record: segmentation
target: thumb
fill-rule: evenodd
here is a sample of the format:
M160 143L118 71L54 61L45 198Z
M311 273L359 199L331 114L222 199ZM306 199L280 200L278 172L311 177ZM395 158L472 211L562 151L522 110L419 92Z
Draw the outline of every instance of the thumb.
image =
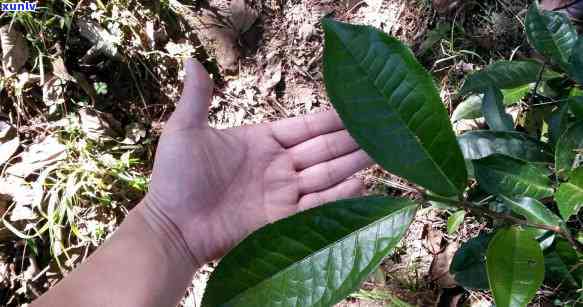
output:
M200 127L204 127L208 125L208 110L214 87L213 82L203 66L197 61L190 58L184 61L185 72L186 72L183 91L175 111L169 121L169 125L174 128Z

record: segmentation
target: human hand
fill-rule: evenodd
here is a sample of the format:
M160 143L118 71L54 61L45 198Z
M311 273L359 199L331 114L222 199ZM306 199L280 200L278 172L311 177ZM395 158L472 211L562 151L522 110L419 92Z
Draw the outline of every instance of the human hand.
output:
M188 248L199 265L220 257L250 233L267 224L310 208L335 200L359 195L364 189L359 179L345 180L356 172L371 165L372 161L358 146L345 129L336 113L332 111L270 123L220 130L208 127L208 108L213 90L213 83L200 63L190 60L185 63L187 73L182 97L175 112L167 123L158 146L150 190L143 204L146 214L152 214L167 222L169 227L177 229L184 239Z

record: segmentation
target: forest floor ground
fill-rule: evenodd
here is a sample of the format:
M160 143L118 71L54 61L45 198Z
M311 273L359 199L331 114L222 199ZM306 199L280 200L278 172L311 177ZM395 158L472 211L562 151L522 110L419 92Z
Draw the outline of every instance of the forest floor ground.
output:
M2 14L1 45L4 56L12 51L13 62L4 64L0 102L0 210L4 220L0 225L0 305L17 306L26 304L46 291L95 250L117 227L127 212L140 201L146 191L157 140L181 93L182 59L189 56L198 58L212 73L216 86L210 112L211 126L225 128L286 118L331 109L323 83L322 66L324 37L320 22L326 16L343 21L374 26L405 42L433 75L444 103L450 112L461 100L457 92L465 76L495 60L528 57L531 53L524 34L523 22L528 0L459 1L437 0L265 0L259 17L237 43L241 53L235 72L225 73L218 66L215 58L189 22L189 14L196 15L197 6L187 1L99 1L45 1L47 8L36 13ZM364 284L363 288L338 306L377 306L407 304L418 306L456 306L460 302L473 306L490 306L493 302L488 292L466 291L457 286L448 272L449 262L460 244L488 226L483 220L468 215L458 232L448 235L446 222L450 213L445 210L427 208L420 210L409 232L398 248ZM374 166L360 174L371 193L380 192L415 198L408 183ZM214 264L209 264L198 272L183 301L183 306L198 306ZM550 289L539 294L533 306L546 306L552 302L553 294ZM17 131L16 137L4 138L11 129ZM7 75L7 65L17 71Z

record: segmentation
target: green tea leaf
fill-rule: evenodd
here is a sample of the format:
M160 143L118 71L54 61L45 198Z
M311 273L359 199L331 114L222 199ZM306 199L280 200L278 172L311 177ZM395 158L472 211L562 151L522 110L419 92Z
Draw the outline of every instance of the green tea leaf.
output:
M421 44L418 51L417 55L423 55L432 49L434 45L444 38L447 38L450 34L452 30L452 24L445 22L447 23L438 23L435 28L427 32L426 38Z
M454 213L448 218L447 225L448 234L452 234L456 232L459 228L461 224L462 224L465 217L466 212L464 210L460 210Z
M574 97L570 97L568 102L569 108L573 114L574 114L577 119L582 120L583 118L583 96L572 96Z
M454 123L462 119L474 119L483 117L482 108L483 95L479 95L475 94L468 97L456 107L452 115L451 120ZM504 105L507 107L515 104L523 99L534 87L534 83L533 83L509 89L503 89L502 93L504 97Z
M537 199L552 196L553 192L550 179L547 176L540 168L530 163L499 154L495 154L482 159L473 161L477 180L483 190L495 195L518 196L522 196L531 197Z
M486 252L490 241L493 237L493 234L482 233L478 236L469 240L461 245L460 249L455 253L450 266L450 272L454 277L455 281L463 287L477 289L488 289L489 285L486 269Z
M464 95L470 93L482 93L492 86L499 89L513 89L525 86L531 83L537 82L543 68L542 64L535 61L499 61L490 65L484 69L474 73L467 78L462 87L460 94ZM544 74L544 79L559 76L555 73L548 73Z
M563 173L568 172L578 167L583 157L581 155L583 148L583 121L579 121L568 128L562 135L557 143L555 151L555 167L557 173Z
M579 265L583 262L583 255L577 253L565 239L557 239L554 245L545 252L545 279L553 282L557 284L561 283L572 288L579 288L583 279L583 266Z
M338 112L347 129L357 142L374 160L387 170L443 196L459 195L464 189L467 183L467 175L462 155L458 145L447 114L430 75L417 61L409 49L396 39L371 27L346 24L326 19L323 23L326 35L324 62L324 74L327 91L332 103Z
M561 216L567 221L572 215L576 215L583 206L583 168L578 168L572 172L568 182L561 183L555 195L555 199L557 203Z
M545 144L520 132L498 131L469 131L458 137L458 141L465 159L470 160L475 160L484 158L494 154L501 154L525 161L536 162L552 162L554 157Z
M531 84L526 84L515 88L505 89L501 90L504 97L504 104L505 106L509 106L514 104L520 101L533 89L534 89L535 83L529 83Z
M569 71L569 62L573 48L577 41L577 33L575 28L569 19L565 14L559 12L541 11L536 4L530 6L525 21L527 36L531 45L540 53L562 67L565 71Z
M491 130L498 131L511 131L514 129L514 125L512 117L506 113L505 108L503 104L503 96L500 90L493 87L489 87L485 93L482 107L482 111L484 115L486 121Z
M542 284L544 277L544 260L541 248L537 242L532 238L528 232L516 227L499 230L489 244L486 259L487 270L490 286L497 307L522 307L527 305Z
M570 59L569 73L579 84L583 85L583 38L579 37L577 41L573 48Z
M535 224L542 224L552 226L559 226L562 224L562 220L542 203L535 199L527 197L515 198L512 199L501 195L500 197L504 202L514 213L525 217L528 222Z
M472 95L468 97L458 105L452 114L451 121L455 123L456 122L463 119L472 119L479 118L483 116L482 111L482 107L483 95Z
M547 121L549 126L549 140L551 144L556 144L561 135L566 131L568 124L568 117L569 103L561 105L558 110L553 111Z
M371 274L400 240L411 223L418 205L409 200L384 197L368 197L364 198L340 201L309 210L267 226L252 234L222 259L210 279L201 306L332 306L359 287L360 283Z

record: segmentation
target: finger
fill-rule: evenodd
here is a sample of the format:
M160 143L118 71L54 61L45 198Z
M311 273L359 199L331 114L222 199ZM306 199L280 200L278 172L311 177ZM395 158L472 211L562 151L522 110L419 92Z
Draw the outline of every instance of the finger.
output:
M357 150L347 155L325 162L313 166L301 171L298 175L299 177L299 189L301 194L307 194L327 189L339 183L352 175L358 171L370 166L374 163L363 150Z
M208 123L208 111L214 85L205 69L198 61L191 59L187 59L184 64L186 73L182 95L172 116L168 124L172 127L180 129L190 127L205 127Z
M298 206L300 211L304 211L321 205L327 203L342 199L359 196L364 193L364 185L360 179L355 178L343 182L324 191L307 194L300 198Z
M302 170L312 166L350 153L358 149L358 145L345 129L335 132L318 136L297 145L289 149L289 153L290 153L294 162L294 166L296 170Z
M343 125L338 115L334 110L309 115L282 120L272 123L272 129L274 138L286 148L291 147L307 140L323 134L334 132L343 129Z

